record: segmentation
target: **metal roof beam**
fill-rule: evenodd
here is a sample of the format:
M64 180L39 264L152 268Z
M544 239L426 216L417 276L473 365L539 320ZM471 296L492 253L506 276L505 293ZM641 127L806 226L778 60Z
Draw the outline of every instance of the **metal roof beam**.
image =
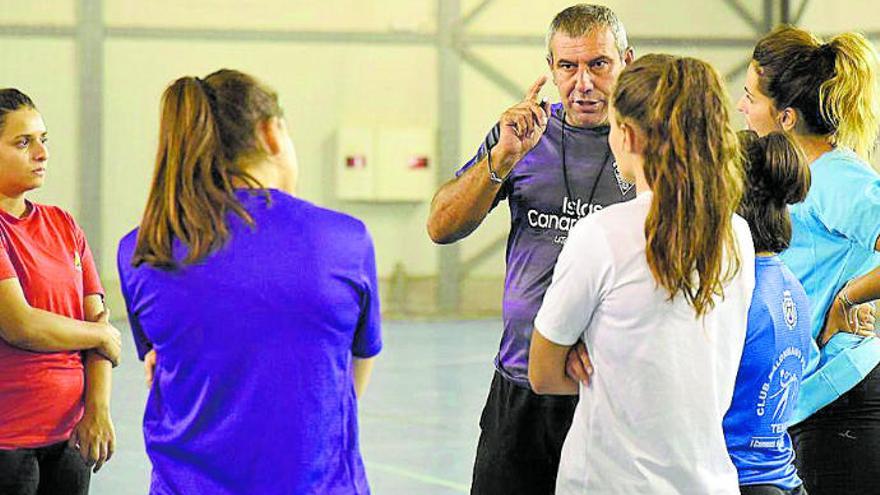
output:
M723 0L726 5L732 10L748 25L757 33L760 33L764 31L760 22L752 16L752 14L737 0Z
M38 37L63 37L72 38L77 35L77 30L75 26L53 26L49 25L39 26L13 25L0 25L0 36Z
M437 35L412 32L326 31L293 30L289 31L221 29L180 28L107 27L107 35L113 37L152 39L162 39L222 41L258 41L316 43L394 44L436 44Z
M483 0L462 18L459 24L459 29L463 30L470 26L479 15L488 7L495 1L493 0Z
M461 60L495 84L513 98L518 101L523 97L523 88L475 54L467 49L459 49L459 53Z
M719 48L731 48L752 47L756 41L754 37L712 37L708 36L686 37L660 36L638 36L629 38L630 44L637 48L641 46L658 46L689 47L693 46ZM482 35L467 35L462 38L462 43L466 45L487 46L544 46L545 40L544 36L524 35L502 35L484 34Z

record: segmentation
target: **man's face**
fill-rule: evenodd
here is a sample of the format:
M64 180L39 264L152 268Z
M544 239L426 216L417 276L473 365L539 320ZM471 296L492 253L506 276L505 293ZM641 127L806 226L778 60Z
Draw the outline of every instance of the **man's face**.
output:
M737 103L736 109L744 115L748 128L754 131L760 136L764 136L774 131L782 130L779 121L779 113L776 109L770 97L761 92L759 84L759 74L754 62L748 68L745 82L744 93Z
M632 50L627 50L623 58L619 54L612 31L607 28L598 28L584 36L572 38L561 32L555 33L550 42L550 56L549 62L554 83L557 87L566 113L566 122L570 125L587 128L607 124L608 101L617 78L627 63L632 61Z

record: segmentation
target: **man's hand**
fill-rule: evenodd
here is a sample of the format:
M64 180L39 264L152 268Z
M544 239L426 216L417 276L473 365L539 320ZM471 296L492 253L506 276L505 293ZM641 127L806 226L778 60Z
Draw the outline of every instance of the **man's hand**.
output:
M151 349L144 357L144 363L143 361L145 376L145 381L148 388L152 387L154 376L155 368L157 360L157 355L155 349Z
M579 341L569 352L566 361L566 374L572 379L585 385L589 385L593 371L592 364L587 350L583 341Z
M115 430L110 415L109 407L91 407L87 404L82 418L74 429L69 441L70 446L77 449L88 466L93 466L93 472L97 473L106 462L110 460L115 450Z
M491 161L490 166L502 177L506 177L516 163L520 161L540 140L546 128L549 117L549 105L545 102L538 102L538 96L542 87L546 82L547 76L541 76L529 89L521 102L505 111L500 118L500 134L498 143L491 151Z

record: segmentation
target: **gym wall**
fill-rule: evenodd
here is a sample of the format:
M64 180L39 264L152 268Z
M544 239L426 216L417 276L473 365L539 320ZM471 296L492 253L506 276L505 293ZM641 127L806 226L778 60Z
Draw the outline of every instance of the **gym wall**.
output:
M439 316L435 303L439 249L428 238L424 227L430 196L421 202L379 203L340 201L335 198L332 175L337 129L354 125L438 128L440 79L437 46L431 36L438 30L438 0L326 0L322 2L281 0L103 0L103 84L101 101L100 209L101 239L90 239L101 254L100 269L115 316L122 316L115 262L116 241L138 223L150 183L157 138L159 96L170 81L182 75L203 75L222 67L239 69L257 76L279 92L300 161L300 197L357 216L367 224L374 238L386 312L393 317ZM32 198L68 208L84 223L79 167L96 167L98 163L81 163L78 139L81 109L76 34L79 5L99 0L51 0L24 3L0 0L0 86L16 86L34 97L50 129L52 155L46 185ZM570 1L460 0L462 16L483 5L464 31L471 60L460 63L460 117L458 159L455 163L430 163L447 177L472 154L499 114L517 101L513 92L487 77L487 70L501 76L509 87L524 90L546 70L545 49L541 42L548 22ZM756 30L730 6L739 3L757 22L764 22L763 1L620 0L607 2L625 23L638 55L660 51L697 56L712 62L722 74L728 74L732 102L740 97L750 45L698 46L686 38L757 39ZM491 214L478 231L460 243L460 257L466 260L489 248L490 252L462 278L462 315L499 314L504 271L504 241L510 219L504 205ZM880 13L871 0L847 0L838 2L807 2L800 24L821 34L853 29L880 33ZM559 97L549 82L542 93L554 102ZM216 33L245 30L244 39ZM648 39L665 38L668 43L638 43ZM54 27L56 34L28 26ZM323 39L320 33L336 33ZM364 33L377 33L375 40Z

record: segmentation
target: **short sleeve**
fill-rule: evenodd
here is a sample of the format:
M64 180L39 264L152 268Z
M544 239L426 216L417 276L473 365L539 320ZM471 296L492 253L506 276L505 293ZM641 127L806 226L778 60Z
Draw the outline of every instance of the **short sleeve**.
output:
M870 251L874 251L880 231L880 175L865 164L853 159L842 159L813 168L812 214L829 230L843 236Z
M100 280L94 258L84 232L77 224L76 228L77 249L80 259L83 276L83 296L99 294L103 297L105 292Z
M145 334L139 319L136 309L132 303L132 290L128 278L128 272L134 268L131 265L131 254L130 250L126 249L126 242L131 238L127 235L120 243L117 255L117 268L120 280L120 287L125 303L129 322L137 353L140 360L144 359L146 354L154 347Z
M10 278L17 278L18 275L12 262L8 252L9 246L4 237L0 236L0 280L4 280Z
M147 338L143 330L138 317L136 313L128 312L128 318L137 353L140 360L143 361L148 352L153 349L153 345Z
M455 173L455 177L459 177L482 160L487 154L498 142L500 138L500 124L496 123L489 132L473 157ZM492 209L501 201L507 198L510 194L511 190L510 181L505 181L502 185L493 201ZM488 174L488 170L485 172Z
M574 226L559 256L555 266L551 284L544 296L543 302L535 320L535 327L545 338L559 345L569 346L577 342L586 329L601 301L613 283L613 256L605 233L601 226L590 217L586 217Z
M360 307L360 314L351 349L353 356L361 358L369 358L378 354L382 349L381 328L381 319L377 276L374 247L369 233L365 231L365 247L362 261L359 286L361 290Z

